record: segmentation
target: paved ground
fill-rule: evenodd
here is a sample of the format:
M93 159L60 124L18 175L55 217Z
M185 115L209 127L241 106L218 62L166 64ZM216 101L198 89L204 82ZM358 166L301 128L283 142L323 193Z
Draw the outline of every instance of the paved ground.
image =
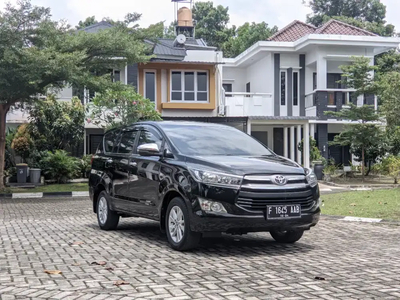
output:
M180 299L396 299L400 299L400 227L382 224L353 223L336 220L324 219L296 245L281 245L273 242L268 234L252 234L241 238L227 236L221 239L206 239L198 250L188 253L175 252L168 247L164 236L159 233L157 223L140 219L126 219L117 232L105 232L98 229L87 199L41 199L31 200L0 200L0 299L9 299ZM62 275L45 274L43 270L62 270ZM112 284L119 279L130 283L118 287ZM104 266L90 264L101 261L108 263ZM316 280L315 277L324 277L324 281Z

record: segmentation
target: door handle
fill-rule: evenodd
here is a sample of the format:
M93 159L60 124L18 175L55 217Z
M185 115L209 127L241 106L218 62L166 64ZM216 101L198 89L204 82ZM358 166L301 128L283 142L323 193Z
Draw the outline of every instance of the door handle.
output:
M132 161L128 164L132 167L137 167L137 162L133 161Z

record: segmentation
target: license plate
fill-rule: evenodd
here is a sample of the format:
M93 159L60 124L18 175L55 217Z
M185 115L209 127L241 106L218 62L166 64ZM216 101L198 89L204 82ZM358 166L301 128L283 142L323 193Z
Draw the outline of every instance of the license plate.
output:
M292 205L275 205L267 206L267 214L266 212L267 219L283 219L296 218L300 218L301 216L301 205L299 204L296 204Z

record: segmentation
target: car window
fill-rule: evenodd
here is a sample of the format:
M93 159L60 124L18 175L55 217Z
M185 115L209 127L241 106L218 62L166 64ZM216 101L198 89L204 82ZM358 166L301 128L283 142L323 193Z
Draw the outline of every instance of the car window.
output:
M160 135L158 133L145 129L146 130L142 130L139 139L138 146L145 144L154 143L156 143L161 150L162 144L162 139Z
M138 131L130 131L128 132L123 132L121 136L120 143L119 141L118 153L123 154L131 153L134 147L135 141Z
M109 153L113 152L113 148L114 149L114 153L117 149L117 140L119 133L119 131L112 131L110 132L105 134L104 141L104 152Z

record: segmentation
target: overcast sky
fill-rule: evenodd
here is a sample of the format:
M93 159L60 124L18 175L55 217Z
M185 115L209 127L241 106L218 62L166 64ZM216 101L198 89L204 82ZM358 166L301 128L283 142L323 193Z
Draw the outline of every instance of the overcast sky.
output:
M138 12L143 14L140 24L143 27L165 20L168 25L174 18L174 4L169 0L31 0L36 5L45 6L51 8L54 19L67 19L71 25L76 25L79 21L84 19L88 16L95 15L99 21L104 17L110 17L114 19L122 19L129 12ZM213 2L217 5L229 6L229 10L232 24L241 25L245 22L259 22L264 21L271 25L277 25L280 29L295 19L304 21L309 9L302 4L302 0L214 0ZM387 7L387 21L395 25L397 30L400 31L400 20L399 16L400 8L400 0L381 0ZM6 2L16 3L16 0L0 0L0 4L3 9Z

